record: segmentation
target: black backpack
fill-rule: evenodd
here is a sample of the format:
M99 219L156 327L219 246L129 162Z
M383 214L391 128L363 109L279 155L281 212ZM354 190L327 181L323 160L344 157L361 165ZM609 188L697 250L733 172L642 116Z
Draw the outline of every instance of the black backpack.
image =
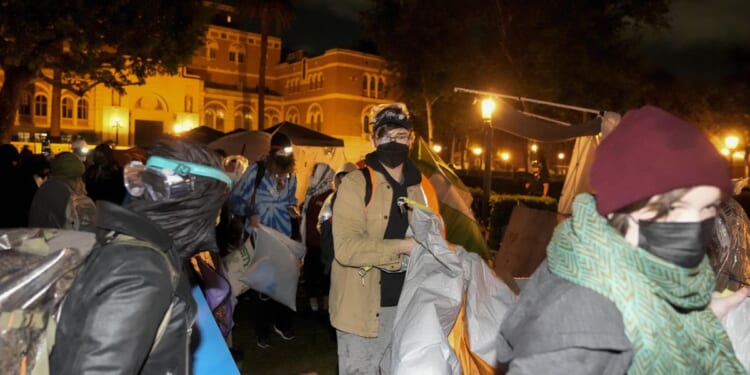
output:
M332 215L329 219L319 223L320 238L321 258L325 270L330 270L330 266L334 258L334 243L332 231ZM372 190L372 183L370 173L367 166L359 169L363 173L365 180L365 192L364 201L366 207L371 200ZM331 201L331 209L332 211L336 198L336 192L333 191Z

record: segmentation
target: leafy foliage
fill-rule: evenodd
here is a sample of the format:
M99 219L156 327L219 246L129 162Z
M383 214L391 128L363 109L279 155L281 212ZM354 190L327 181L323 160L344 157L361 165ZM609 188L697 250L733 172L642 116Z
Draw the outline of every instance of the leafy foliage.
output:
M212 11L199 0L183 0L178 2L165 0L100 1L90 0L68 1L46 0L8 0L0 2L0 67L5 73L5 82L11 86L4 84L0 96L0 133L4 134L12 123L20 92L19 88L39 78L80 95L100 83L123 93L127 85L144 84L146 77L159 73L175 74L180 65L188 61L196 49L202 45ZM43 72L42 67L62 72L58 80Z

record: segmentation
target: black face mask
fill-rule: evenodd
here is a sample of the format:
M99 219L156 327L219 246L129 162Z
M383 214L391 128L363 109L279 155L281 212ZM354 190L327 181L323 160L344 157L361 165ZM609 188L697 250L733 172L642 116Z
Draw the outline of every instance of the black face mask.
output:
M654 255L679 266L687 268L693 268L700 264L706 253L706 249L712 238L714 230L715 217L698 222L671 222L639 221L639 235L638 246L648 251Z
M293 161L293 156L289 156L273 155L273 157L274 161L279 168L280 170L285 171L290 167Z
M375 153L378 160L382 162L387 167L394 168L400 165L406 161L408 157L409 149L408 145L396 142L388 142L378 146Z

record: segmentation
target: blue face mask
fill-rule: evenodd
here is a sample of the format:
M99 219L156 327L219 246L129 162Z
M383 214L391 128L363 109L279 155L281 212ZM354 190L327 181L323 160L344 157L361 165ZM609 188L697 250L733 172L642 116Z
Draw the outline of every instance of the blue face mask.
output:
M639 221L639 235L638 246L658 257L681 267L692 268L698 266L705 256L707 248L713 236L715 223L715 217L698 222L673 222Z

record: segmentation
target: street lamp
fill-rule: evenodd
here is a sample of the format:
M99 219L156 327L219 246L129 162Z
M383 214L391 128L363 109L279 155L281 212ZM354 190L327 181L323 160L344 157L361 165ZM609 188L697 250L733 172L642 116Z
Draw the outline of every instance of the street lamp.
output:
M115 129L116 134L115 135L115 145L118 145L119 143L119 130L122 126L119 121L120 120L116 120L112 125Z
M729 150L728 156L729 160L730 177L732 176L733 168L733 163L734 155L735 151L739 144L739 137L732 135L728 135L724 140L725 147Z
M490 195L492 182L491 181L492 175L491 171L492 167L492 142L493 138L492 117L496 104L494 100L490 98L486 98L481 101L482 119L487 125L485 131L485 150L486 150L484 159L485 163L484 170L484 180L482 214L485 226L489 227L490 207Z
M432 146L432 150L436 153L440 153L442 150L442 146L439 144L433 144Z

